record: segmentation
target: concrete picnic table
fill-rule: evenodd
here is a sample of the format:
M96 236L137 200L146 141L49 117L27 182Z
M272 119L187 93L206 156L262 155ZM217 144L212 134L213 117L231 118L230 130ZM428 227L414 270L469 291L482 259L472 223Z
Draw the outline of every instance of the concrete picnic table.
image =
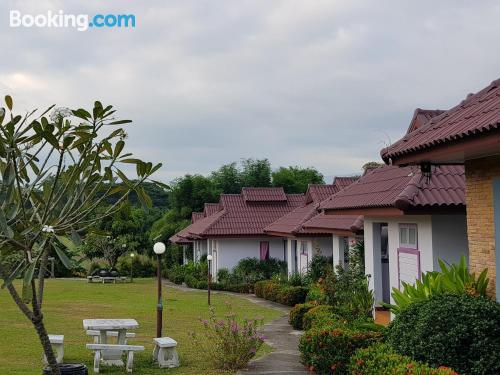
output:
M126 336L127 330L138 328L139 326L138 322L134 319L83 319L83 326L85 330L90 330L99 331L100 335L99 342L101 344L107 344L108 336L107 332L112 331L118 332L117 341L117 345L126 345ZM122 359L122 350L107 350L103 352L102 361L108 365L124 366Z

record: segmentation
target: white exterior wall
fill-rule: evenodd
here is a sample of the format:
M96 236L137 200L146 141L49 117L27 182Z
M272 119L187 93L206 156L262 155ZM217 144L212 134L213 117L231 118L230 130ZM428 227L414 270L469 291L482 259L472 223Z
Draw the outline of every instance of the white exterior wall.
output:
M382 300L382 287L380 255L380 228L379 223L388 223L388 245L389 267L390 288L399 288L398 266L399 224L417 224L418 235L417 239L420 256L420 272L439 271L437 259L442 259L448 262L456 262L463 253L468 254L466 223L465 215L407 215L399 217L364 217L365 266L365 273L370 276L370 288L375 291L376 305ZM391 302L394 302L391 295Z
M331 257L333 253L333 246L331 237L315 237L311 238L299 237L300 238L291 237L286 239L286 245L287 253L286 258L288 266L288 274L290 275L297 271L302 273L306 273L308 269L308 265L314 255L320 255L328 257ZM306 252L302 255L302 246L305 246ZM295 259L297 259L297 263L295 266Z
M468 247L467 228L466 215L434 215L432 218L432 227L433 237L432 237L434 253L434 270L440 270L438 259L441 259L449 263L459 263L461 255L465 255L468 265Z
M282 260L285 260L285 250L284 239L277 237L263 237L261 238L221 238L217 239L217 265L213 266L218 270L222 268L227 268L230 270L236 266L241 259L250 257L260 259L260 241L269 241L270 257Z

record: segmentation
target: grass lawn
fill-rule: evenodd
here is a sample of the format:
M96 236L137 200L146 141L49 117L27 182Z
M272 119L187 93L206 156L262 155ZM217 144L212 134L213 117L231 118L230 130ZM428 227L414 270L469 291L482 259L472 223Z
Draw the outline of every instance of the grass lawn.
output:
M65 334L65 362L84 362L92 375L92 352L85 348L85 343L91 342L91 338L86 336L81 321L86 318L135 318L141 326L136 330L137 338L129 340L130 344L145 345L146 351L136 353L134 364L134 374L170 374L181 375L222 374L223 372L214 368L201 353L201 349L195 346L189 334L194 330L201 332L202 325L197 318L208 317L206 292L186 292L168 288L164 292L164 323L163 334L176 339L182 367L175 369L160 369L152 363L151 356L153 347L152 339L156 331L156 285L153 279L135 279L133 284L90 284L80 280L47 280L44 308L45 323L50 334ZM42 350L35 332L32 326L21 313L6 290L0 290L0 374L18 375L41 374L42 365L41 360ZM215 293L212 297L212 303L218 314L223 315L228 311L227 300L231 303L234 312L241 317L263 317L266 322L281 316L280 312L258 306L242 298ZM101 374L126 374L125 369L101 366ZM264 346L260 354L271 350L268 346Z

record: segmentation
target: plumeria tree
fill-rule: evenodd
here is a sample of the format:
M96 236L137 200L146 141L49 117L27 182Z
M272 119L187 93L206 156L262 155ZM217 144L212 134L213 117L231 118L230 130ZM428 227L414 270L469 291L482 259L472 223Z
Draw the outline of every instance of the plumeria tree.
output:
M60 374L45 327L42 311L45 273L49 256L57 256L66 267L72 267L72 262L66 254L67 249L76 252L81 243L80 233L84 232L96 222L114 213L130 192L135 191L142 203L148 206L151 202L142 186L161 166L140 160L125 152L126 132L119 126L132 121L116 119L113 107L96 102L90 112L84 109L73 110L49 108L40 114L36 111L21 115L13 113L13 102L11 96L5 96L5 108L0 108L0 273L3 285L26 318L31 321L39 337L53 374ZM112 195L119 196L115 203L104 210L95 210ZM122 169L126 164L135 166L135 176L129 178ZM17 287L12 280L22 278L22 287ZM18 262L1 262L10 257Z

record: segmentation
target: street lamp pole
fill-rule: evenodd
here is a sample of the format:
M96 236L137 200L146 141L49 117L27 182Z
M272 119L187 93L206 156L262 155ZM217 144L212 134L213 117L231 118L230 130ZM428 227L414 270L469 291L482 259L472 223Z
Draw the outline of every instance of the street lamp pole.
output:
M211 288L210 290L211 284L211 262L213 258L214 257L210 254L208 254L207 257L208 269L208 273L207 277L208 279L207 284L208 300L208 304L210 307L211 303Z
M166 249L165 244L158 242L154 244L153 250L157 257L157 274L158 292L157 315L157 328L156 337L158 338L162 337L162 313L163 309L162 296L161 273L161 266L160 255L164 253Z
M132 253L130 254L131 260L130 276L131 284L133 281L133 263L135 255L136 254Z

